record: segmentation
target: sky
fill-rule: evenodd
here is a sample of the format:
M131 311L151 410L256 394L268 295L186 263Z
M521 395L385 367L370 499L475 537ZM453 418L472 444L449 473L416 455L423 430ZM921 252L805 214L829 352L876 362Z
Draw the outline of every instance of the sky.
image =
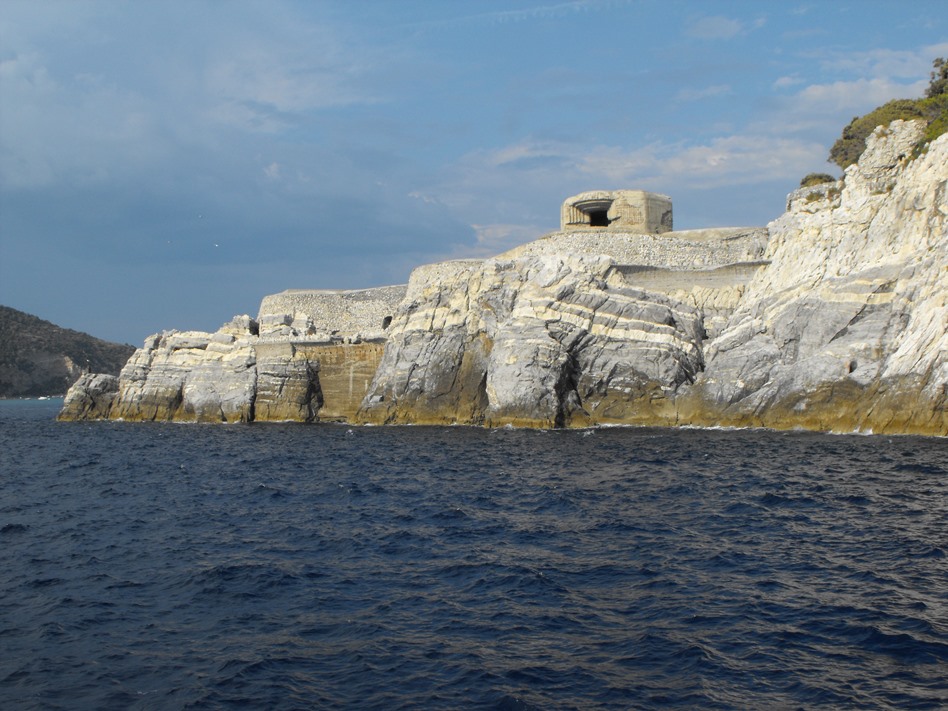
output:
M808 172L840 173L826 155L848 121L891 99L922 96L935 58L948 56L948 8L943 0L876 1L552 0L124 0L4 0L0 14L0 303L108 340L139 345L148 335L168 329L214 330L237 314L256 315L261 297L290 288L347 289L406 283L412 267L445 259L489 257L558 228L560 203L568 196L594 189L643 189L672 196L676 229L767 224L782 213L787 195Z

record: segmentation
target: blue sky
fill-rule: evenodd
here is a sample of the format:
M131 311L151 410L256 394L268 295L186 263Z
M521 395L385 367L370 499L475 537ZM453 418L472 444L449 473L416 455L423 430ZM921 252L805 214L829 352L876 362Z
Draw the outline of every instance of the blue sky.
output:
M138 345L150 333L171 328L213 330L236 313L255 314L262 296L289 288L353 288L405 282L412 266L444 259L492 255L556 228L562 199L587 189L637 188L672 196L676 228L765 224L782 213L786 196L809 171L840 172L825 157L847 121L892 98L921 96L934 58L948 55L948 10L943 0L730 2L670 0L449 0L203 1L4 1L0 19L0 303L97 336Z

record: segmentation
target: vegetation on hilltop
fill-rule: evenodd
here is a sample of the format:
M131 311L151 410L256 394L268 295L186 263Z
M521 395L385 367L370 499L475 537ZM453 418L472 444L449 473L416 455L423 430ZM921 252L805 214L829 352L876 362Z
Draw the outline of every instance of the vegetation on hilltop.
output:
M135 347L107 342L77 331L66 329L32 315L0 305L0 398L13 397L29 397L64 394L83 371L100 373L117 374L134 351Z
M843 129L842 136L835 142L830 151L829 160L844 169L856 162L866 148L866 138L879 126L885 126L896 120L925 120L928 128L916 147L916 154L924 150L924 146L948 130L948 61L942 58L934 59L930 84L923 99L898 99L890 101L861 117L856 117Z

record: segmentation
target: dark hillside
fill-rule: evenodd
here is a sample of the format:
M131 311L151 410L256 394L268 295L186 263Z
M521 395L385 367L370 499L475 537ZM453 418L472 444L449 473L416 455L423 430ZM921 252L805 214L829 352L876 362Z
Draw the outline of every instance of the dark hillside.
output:
M117 374L134 351L134 346L111 343L74 330L66 329L32 315L0 305L0 398L63 395L83 371Z

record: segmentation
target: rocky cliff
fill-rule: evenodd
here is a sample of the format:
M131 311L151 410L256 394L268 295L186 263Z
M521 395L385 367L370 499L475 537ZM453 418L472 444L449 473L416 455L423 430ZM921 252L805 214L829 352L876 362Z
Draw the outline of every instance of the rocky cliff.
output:
M720 336L706 346L706 369L700 380L679 398L679 421L706 424L756 425L827 430L948 434L948 135L940 137L919 157L912 159L913 146L924 130L924 123L898 121L876 130L867 140L867 148L858 163L849 167L840 183L800 190L790 196L787 212L770 225L769 266L754 278Z
M32 315L0 305L0 397L7 398L61 395L85 372L91 371L116 374L135 349L131 346L108 342L78 331L66 329Z
M838 182L792 193L787 212L764 229L703 230L647 236L613 230L553 234L490 260L450 262L418 268L407 286L360 292L289 292L265 299L257 319L239 318L215 334L167 332L148 340L114 382L87 376L68 394L62 418L117 417L128 419L257 420L343 420L352 422L562 426L605 424L726 425L948 435L948 306L948 201L948 135L936 140L918 158L911 155L922 125L897 122L872 134L862 159Z

